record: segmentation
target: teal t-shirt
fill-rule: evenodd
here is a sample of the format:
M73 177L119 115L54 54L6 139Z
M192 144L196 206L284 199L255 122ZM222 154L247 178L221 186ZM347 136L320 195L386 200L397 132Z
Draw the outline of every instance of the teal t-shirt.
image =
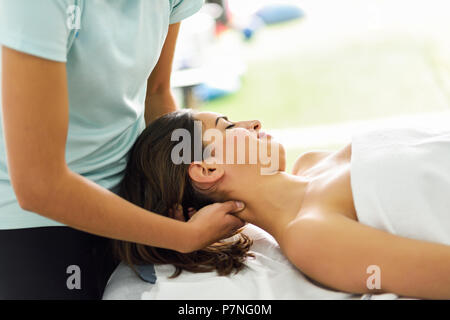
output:
M0 0L0 45L47 59L66 63L69 98L69 124L66 148L66 162L71 170L108 189L114 189L121 180L126 164L126 156L133 143L145 127L144 112L147 79L157 62L168 31L169 24L176 23L198 11L203 4L202 0ZM7 167L7 160L2 126L0 141L0 229L11 229L46 226L57 226L62 224L37 214L20 208L11 185Z

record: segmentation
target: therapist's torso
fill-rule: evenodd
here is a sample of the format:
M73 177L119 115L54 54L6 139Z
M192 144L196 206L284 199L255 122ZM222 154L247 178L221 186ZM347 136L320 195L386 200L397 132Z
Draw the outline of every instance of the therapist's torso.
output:
M106 188L112 189L120 182L126 165L126 155L137 137L145 127L144 110L147 79L157 62L167 34L169 24L178 22L199 10L204 0L113 0L42 0L38 1L18 0L0 0L0 43L13 49L44 58L66 63L69 98L69 125L66 149L66 162L70 169ZM0 229L63 225L57 222L20 208L11 185L7 168L5 142L2 128L0 134Z

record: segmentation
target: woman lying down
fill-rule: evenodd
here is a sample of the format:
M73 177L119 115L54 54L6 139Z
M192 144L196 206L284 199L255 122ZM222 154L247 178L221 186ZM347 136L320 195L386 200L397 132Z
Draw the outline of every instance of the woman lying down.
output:
M237 215L243 220L264 229L274 237L287 259L309 278L330 289L352 293L394 293L400 296L436 299L450 299L450 165L450 131L430 131L415 129L392 129L365 133L353 137L352 143L335 152L308 152L298 158L291 173L285 172L285 152L282 145L263 132L259 121L231 122L225 117L210 112L177 111L159 118L146 128L133 146L120 192L121 196L139 206L162 215L183 220L195 219L195 211L208 204L230 200L242 200L247 206ZM114 248L119 257L130 265L154 264L173 264L176 268L175 277L183 270L195 272L208 272L216 269L221 276L243 269L252 241L241 232L234 241L219 242L195 252L185 253L116 240ZM380 272L382 288L368 286L368 267ZM203 157L194 158L196 145L200 147ZM239 149L236 142L244 137L246 142L243 149ZM182 144L181 136L187 133L191 143ZM241 150L245 153L245 161L237 158ZM179 161L187 157L196 161ZM261 150L268 150L266 158ZM200 122L203 136L198 131ZM180 146L189 146L180 152Z

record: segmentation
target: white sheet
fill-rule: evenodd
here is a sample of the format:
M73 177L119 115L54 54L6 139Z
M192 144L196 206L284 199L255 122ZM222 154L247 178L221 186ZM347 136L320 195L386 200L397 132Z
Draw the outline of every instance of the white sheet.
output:
M355 135L352 140L351 180L354 200L359 222L400 236L450 245L450 128L423 127L417 128L394 128L371 131L361 134Z
M258 227L248 224L243 231L252 238L254 243L251 249L256 256L247 260L247 268L234 275L218 277L215 272L203 273L194 273L183 271L181 275L174 279L168 279L174 269L172 265L163 265L155 266L158 281L153 285L143 281L134 274L132 270L123 264L119 266L112 276L106 288L103 299L107 300L116 299L187 300L229 300L233 299L240 300L258 300L275 299L295 300L306 299L398 299L396 295L392 294L372 295L355 295L325 289L311 282L283 256L276 241L267 233Z

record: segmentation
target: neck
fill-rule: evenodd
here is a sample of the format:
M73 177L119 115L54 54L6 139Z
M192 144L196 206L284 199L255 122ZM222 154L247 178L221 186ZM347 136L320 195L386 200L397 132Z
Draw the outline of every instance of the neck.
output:
M298 214L302 206L306 189L308 185L308 181L301 177L288 174L284 172L279 172L273 175L260 176L259 181L253 181L250 185L244 184L231 195L235 200L241 200L246 204L246 208L239 215L243 219L263 229L272 235L279 242L287 226Z

